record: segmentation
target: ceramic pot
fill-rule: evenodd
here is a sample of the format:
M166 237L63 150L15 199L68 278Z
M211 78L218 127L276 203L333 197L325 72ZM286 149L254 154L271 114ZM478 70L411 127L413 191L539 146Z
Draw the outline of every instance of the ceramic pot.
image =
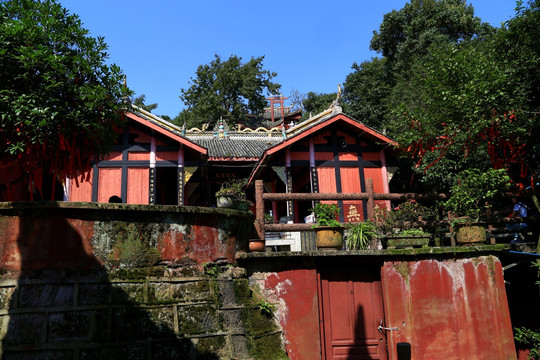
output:
M458 244L465 245L483 243L487 240L485 228L479 225L456 225L456 240Z
M315 227L316 237L316 245L319 250L338 250L342 249L343 245L343 237L344 227Z
M217 207L220 208L235 208L236 202L235 198L231 196L217 196L216 201L217 199Z
M250 206L250 203L246 201L237 201L235 206L237 210L246 211L248 211Z
M265 242L264 240L256 239L250 239L249 242L249 251L252 252L264 252L265 250Z

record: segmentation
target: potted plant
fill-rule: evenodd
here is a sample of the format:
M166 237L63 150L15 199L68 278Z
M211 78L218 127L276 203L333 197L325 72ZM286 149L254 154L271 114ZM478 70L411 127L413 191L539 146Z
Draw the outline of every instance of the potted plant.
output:
M407 229L401 230L394 236L388 237L386 241L386 246L389 248L393 248L421 246L427 246L432 236L431 234L421 229L414 228Z
M244 182L241 180L235 179L224 182L221 186L220 190L216 192L217 208L233 208L246 211L248 210L251 203L246 199L246 195L244 191Z
M376 233L374 224L370 221L364 221L366 222L353 223L347 224L346 235L346 248L349 250L366 250L369 246L372 240L376 237Z
M491 169L484 171L475 168L462 171L458 174L456 184L452 186L448 200L444 204L446 209L449 213L449 220L456 233L457 242L461 244L481 243L486 241L486 235L485 230L481 223L482 217L485 213L485 203L491 200L499 193L509 187L511 180L504 169L495 170Z
M339 215L340 208L335 204L317 203L315 207L310 210L314 213L316 222L312 227L316 232L316 245L319 250L340 250L343 246L343 237L344 227L336 219Z

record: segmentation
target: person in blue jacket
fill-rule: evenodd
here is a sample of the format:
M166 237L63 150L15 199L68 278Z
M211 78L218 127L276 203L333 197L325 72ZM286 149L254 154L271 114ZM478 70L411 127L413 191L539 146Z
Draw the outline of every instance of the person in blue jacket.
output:
M526 230L528 226L526 222L526 219L528 215L528 208L526 204L525 204L516 197L513 197L512 200L514 205L513 210L509 217L518 219L520 221L507 224L506 227L509 230L514 232L514 237L510 244L523 243L524 241L524 235L520 234L521 231Z

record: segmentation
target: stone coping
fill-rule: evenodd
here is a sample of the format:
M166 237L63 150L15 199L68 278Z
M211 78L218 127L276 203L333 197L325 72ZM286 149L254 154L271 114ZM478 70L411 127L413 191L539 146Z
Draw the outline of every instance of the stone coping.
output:
M165 212L202 214L217 214L222 215L226 214L243 217L254 217L250 211L243 211L232 209L228 209L207 207L189 206L167 205L149 205L129 204L86 202L49 201L24 201L22 202L0 202L0 214L7 211L28 210L34 209L39 210L64 209L85 210L132 211Z
M472 254L476 256L487 254L491 254L499 252L506 252L512 249L511 244L498 244L494 245L481 245L467 246L445 247L429 247L401 249L365 250L336 250L314 251L290 252L292 251L270 252L255 252L251 253L237 252L236 257L238 259L271 258L279 258L283 257L294 258L308 257L312 258L321 257L378 257L401 256L415 256L424 255L431 256L435 255L448 256L465 255Z

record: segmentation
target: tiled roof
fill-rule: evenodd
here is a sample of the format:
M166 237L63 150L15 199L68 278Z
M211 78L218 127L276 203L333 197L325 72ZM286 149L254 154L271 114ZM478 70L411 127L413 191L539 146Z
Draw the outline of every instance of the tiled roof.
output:
M281 135L277 136L254 136L251 134L236 133L231 135L227 138L217 138L212 134L206 135L190 136L188 133L188 138L192 141L208 149L208 156L211 158L240 158L259 159L267 148L272 146L282 141L283 139Z

